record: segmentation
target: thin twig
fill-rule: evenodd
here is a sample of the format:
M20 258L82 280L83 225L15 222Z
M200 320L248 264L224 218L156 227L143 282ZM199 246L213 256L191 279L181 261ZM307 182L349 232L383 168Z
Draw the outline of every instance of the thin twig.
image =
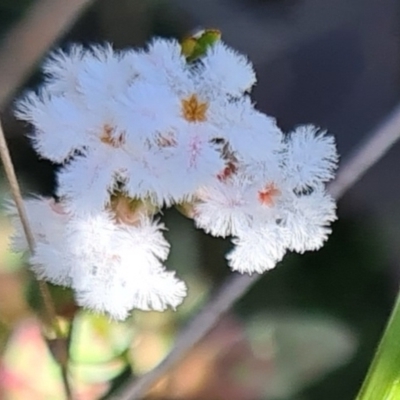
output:
M245 275L241 275L234 273L225 283L219 291L192 320L177 338L171 351L165 359L151 371L126 386L123 391L116 395L112 400L121 400L138 399L159 379L172 367L184 357L193 346L199 342L238 299L243 296L253 283L259 279L257 273L251 276Z
M394 144L399 139L400 131L400 104L394 108L394 109L379 126L377 129L372 131L356 148L352 154L348 156L347 160L341 164L340 172L337 176L336 180L331 183L329 187L329 191L335 198L339 198L363 176L369 168L382 158L385 154Z
M14 200L23 229L26 237L30 252L33 254L35 245L34 244L34 238L28 222L28 218L25 209L20 189L15 172L8 148L5 138L4 132L0 120L0 155L3 165L5 173L9 183L12 196ZM61 335L61 330L58 325L56 317L56 314L49 290L46 283L42 282L40 286L41 294L42 292L45 307L48 320L51 321L57 335Z
M83 11L93 0L40 0L33 3L31 7L23 18L11 29L3 41L0 50L0 108L3 108L14 92L28 76L31 70L53 43L74 23L77 18Z
M34 3L23 18L9 31L0 48L0 108L4 107L16 90L26 78L34 66L48 49L73 23L86 7L90 4L92 0L41 0ZM48 341L56 361L60 365L64 389L67 399L71 399L72 395L68 377L67 365L68 361L68 344L58 323L54 306L48 286L44 281L38 281L39 287L45 310L45 318L54 331L56 339ZM28 221L22 199L21 193L0 121L0 155L4 168L30 250L34 251L34 239Z
M20 189L5 137L1 122L0 120L0 157L2 161L5 173L10 186L10 190L15 203L17 210L31 254L34 254L34 237L30 228ZM65 357L59 357L59 354L64 353L68 349L61 349L61 343L65 342L61 328L58 322L55 309L48 286L45 281L39 280L38 283L45 310L45 317L48 323L53 329L56 336L55 340L59 343L57 349L58 351L53 353L61 368L65 391L68 399L71 399L71 391L67 378L67 368L65 360Z
M118 393L111 400L137 400L143 398L147 391L189 352L196 344L202 340L221 318L250 288L256 282L260 279L260 275L249 276L245 275L235 275L228 279L215 296L209 300L203 308L180 333L171 351L161 363L148 373L130 382ZM373 165L381 158L400 137L400 106L398 106L383 123L366 138L342 165L336 179L329 187L329 192L337 199L343 196L346 191Z

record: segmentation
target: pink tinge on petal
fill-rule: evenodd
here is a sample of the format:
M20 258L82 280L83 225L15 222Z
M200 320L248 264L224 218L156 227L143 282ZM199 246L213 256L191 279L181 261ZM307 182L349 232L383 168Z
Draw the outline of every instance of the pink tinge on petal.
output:
M203 146L203 140L198 136L200 135L196 135L191 138L191 139L189 143L189 155L190 153L189 160L189 164L190 168L197 168L198 164L198 159L201 153Z

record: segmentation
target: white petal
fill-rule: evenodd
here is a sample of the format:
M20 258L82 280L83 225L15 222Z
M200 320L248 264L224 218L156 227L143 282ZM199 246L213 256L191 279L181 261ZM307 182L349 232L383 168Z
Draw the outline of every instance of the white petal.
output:
M179 122L181 111L181 104L179 98L166 86L150 84L146 82L137 82L130 86L127 90L124 96L120 98L115 108L115 113L118 124L122 130L126 132L125 138L132 148L137 147L142 141L147 140L153 141L156 137L163 133L167 134L172 131Z
M57 242L62 240L65 224L69 221L69 216L63 210L61 205L57 205L53 198L39 198L24 199L24 206L26 210L29 225L32 231L36 243L40 242L47 243ZM10 203L7 212L11 217L15 231L12 237L11 246L14 251L19 252L28 251L28 245L23 228L14 203Z
M233 241L235 245L234 249L226 257L232 270L242 273L246 273L251 274L255 272L260 273L271 269L275 267L276 263L282 259L285 253L286 240L282 232L275 223L270 225L264 225L262 228L243 231L239 237Z
M222 42L218 42L209 48L206 55L201 60L204 67L202 73L205 84L216 87L221 93L235 96L239 96L250 89L256 83L256 77L252 65L248 59L231 48L227 46Z
M195 204L194 213L194 219L197 227L204 229L206 233L209 233L214 236L219 236L236 235L242 230L250 228L253 218L252 208L248 197L249 191L248 192L249 184L243 179L236 179L234 178L226 182L221 182L217 180L214 185L203 187L195 193L200 202Z
M254 109L249 98L245 98L218 106L215 102L211 104L209 109L210 121L218 126L223 133L221 137L225 139L240 160L241 159L247 163L252 163L256 161L273 162L277 155L283 148L283 135L280 129L278 128L274 119Z
M297 197L293 203L290 212L289 210L281 223L288 233L289 239L289 249L301 253L308 250L316 250L320 248L326 240L331 231L330 224L337 218L335 213L336 207L334 200L330 196L326 194L322 188L317 188L310 194Z
M287 141L287 149L284 161L286 165L287 176L292 180L294 186L301 190L301 189L331 180L334 176L334 170L337 165L338 157L333 136L327 135L311 125L299 126L295 131L291 133Z
M189 196L193 195L195 190L201 186L210 184L214 182L217 176L225 167L225 163L219 151L214 144L210 142L209 133L214 131L206 125L193 123L188 123L185 130L180 133L176 138L176 145L172 147L172 156L165 160L165 168L164 179L169 182L172 197L177 201L179 201Z
M41 279L52 282L54 284L71 287L71 280L70 276L71 272L71 261L69 258L69 254L65 252L65 245L64 236L61 240L57 240L54 236L50 242L38 242L35 247L35 251L34 255L30 257L30 264L31 268L39 279Z
M46 95L37 95L31 92L17 104L16 114L17 118L30 122L34 125L34 132L31 136L36 151L43 157L58 163L62 162L69 157L77 150L81 149L88 144L88 139L86 135L82 135L89 122L84 110L80 109L78 105L62 97L50 97Z
M82 97L85 104L88 108L93 110L101 108L106 108L110 100L115 100L121 92L125 90L132 81L132 72L121 61L120 55L114 51L110 45L98 46L90 48L92 56L84 58L84 68L80 70L77 76L77 89Z
M33 198L24 201L29 225L33 235L35 248L34 249L34 254L30 256L30 266L39 279L45 279L57 284L68 286L70 284L69 275L70 266L64 252L65 238L64 234L66 225L70 218L65 212L62 204L56 204L54 200L49 198ZM28 246L22 226L14 206L7 211L12 215L15 232L12 238L11 248L15 251L28 251Z
M124 160L123 173L124 189L131 198L148 199L155 205L161 206L171 204L171 190L172 192L171 182L165 173L166 167L165 163L166 151L149 148L144 153L139 159L127 158Z
M165 272L159 261L166 258L168 254L169 246L161 234L162 225L157 224L146 218L142 218L138 227L115 225L105 213L84 219L78 219L70 225L70 238L68 242L74 259L74 267L71 273L72 285L76 291L79 304L98 312L108 313L114 319L124 319L132 308L163 310L168 306L176 307L187 293L184 284L175 278L172 273Z
M136 67L139 72L141 79L156 85L167 85L178 93L185 89L189 83L189 74L186 65L186 60L182 53L180 44L175 40L171 40L156 38L149 45L147 52L142 52L137 61Z
M149 310L164 311L169 306L175 309L183 300L187 293L186 285L181 281L176 278L174 272L167 272L161 269L158 271L142 278L140 287L133 294L133 301L134 307L144 310Z
M43 70L46 75L46 91L52 94L59 95L66 93L76 93L77 83L77 75L84 67L84 59L91 55L88 50L84 49L82 45L74 44L67 51L59 50L52 52L43 65Z
M106 153L93 155L92 152L90 155L76 157L67 165L60 169L57 175L58 181L58 186L57 195L66 199L66 204L70 213L83 215L93 213L103 210L105 206L109 203L111 194L115 188L117 167L115 165L116 161Z

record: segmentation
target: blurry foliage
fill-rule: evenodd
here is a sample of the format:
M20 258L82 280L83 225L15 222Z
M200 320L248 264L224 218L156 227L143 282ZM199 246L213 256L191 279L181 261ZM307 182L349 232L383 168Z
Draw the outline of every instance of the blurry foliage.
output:
M180 398L187 400L202 400L206 399L221 400L250 400L259 399L276 400L291 399L306 385L325 375L330 370L347 361L354 351L356 342L350 331L337 321L320 316L311 317L307 314L289 313L282 315L269 313L255 315L240 321L231 314L224 317L206 338L197 346L190 353L178 366L170 371L151 391L148 398L161 400Z
M218 400L227 398L240 400L265 399L288 400L308 386L348 360L357 347L356 337L360 337L361 345L365 335L371 333L371 329L358 332L357 319L336 311L341 308L337 293L330 303L336 307L330 309L317 295L324 297L329 293L325 288L332 286L333 293L337 288L331 277L342 269L329 265L322 266L316 261L299 264L297 257L265 276L262 281L242 300L237 308L239 318L230 314L174 369L154 387L149 398L163 400L178 393L188 400L211 398ZM70 291L55 287L53 292L65 323L73 316L70 353L70 371L74 387L86 399L97 399L111 389L115 380L120 385L120 376L127 378L129 369L135 374L140 375L152 369L168 352L179 330L204 302L212 287L213 274L203 268L203 263L197 251L202 234L193 228L192 222L174 211L168 211L164 217L169 230L167 235L172 244L170 262L189 285L189 295L177 312L149 313L137 311L124 323L117 323L81 310L77 314ZM0 321L4 321L0 331L4 339L0 375L4 399L23 400L29 391L31 398L44 399L58 398L61 389L59 372L40 333L40 328L32 312L32 304L26 302L26 288L32 285L32 281L15 266L0 281L13 291L0 290ZM346 260L346 249L340 245L343 256L341 265L349 271L353 256L361 259L354 244L350 243L352 256ZM364 259L370 259L366 271L379 257L364 254ZM318 269L326 273L328 281L318 273ZM338 261L330 254L330 263L334 264ZM11 324L7 317L11 312L14 318ZM314 281L315 287L310 291L310 281ZM373 274L380 272L375 268L370 269ZM349 284L354 292L354 281ZM11 287L10 278L16 282ZM7 235L0 236L6 241Z
M359 341L358 352L348 365L331 374L320 383L304 392L304 400L331 400L353 398L356 393L363 378L390 312L395 296L395 290L391 290L388 255L378 233L369 225L367 216L360 213L359 215L343 216L333 226L333 233L324 248L315 253L307 253L301 256L289 256L274 270L266 274L240 302L236 309L244 318L248 313L249 308L262 310L266 308L284 313L288 308L312 314L323 314L332 316L345 323L355 334Z
M70 353L69 372L71 381L78 398L88 400L97 399L108 391L112 379L123 371L127 364L127 358L126 353L134 333L132 326L132 321L121 323L110 322L106 317L94 316L84 312L79 312L74 321L70 345ZM59 369L52 357L43 338L38 321L31 318L20 322L14 330L3 353L0 376L2 399L11 400L17 400L26 398L42 400L61 399L62 383Z

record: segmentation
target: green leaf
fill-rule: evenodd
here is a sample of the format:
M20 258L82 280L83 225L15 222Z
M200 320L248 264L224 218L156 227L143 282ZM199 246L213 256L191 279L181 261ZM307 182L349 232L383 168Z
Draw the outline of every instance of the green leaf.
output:
M129 348L135 331L133 326L133 322L129 319L123 322L118 322L112 321L107 317L90 313L85 311L80 311L76 316L73 323L73 328L71 338L70 356L73 363L92 364L96 364L110 361L120 356Z
M257 370L253 374L252 379L260 385L264 386L266 398L271 399L283 399L292 398L308 385L322 378L325 374L349 360L354 353L356 346L356 340L352 332L341 322L322 315L312 315L293 312L288 312L277 314L269 314L265 313L256 315L246 322L247 336L254 354L257 359L270 365L267 379L264 371L257 378ZM243 375L242 379L250 379Z
M356 399L359 400L395 400L400 399L400 291L397 300L386 328L376 352L364 382Z

